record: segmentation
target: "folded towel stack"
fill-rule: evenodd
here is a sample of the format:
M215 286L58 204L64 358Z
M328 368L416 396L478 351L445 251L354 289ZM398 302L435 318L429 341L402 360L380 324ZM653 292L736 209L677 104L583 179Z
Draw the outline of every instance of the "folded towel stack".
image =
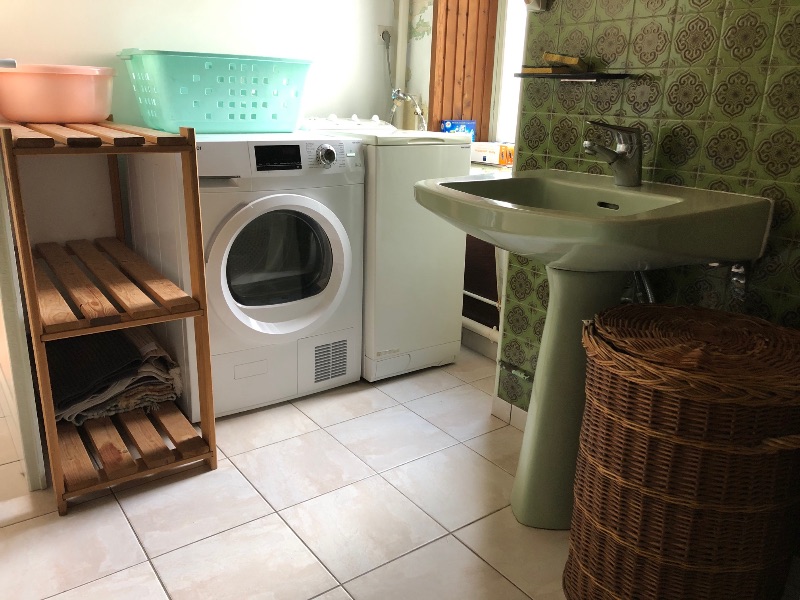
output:
M108 416L137 408L151 410L161 402L175 400L182 394L182 381L179 367L158 343L147 328L135 328L55 341L46 345L56 416L57 420L67 420L79 425L88 419Z

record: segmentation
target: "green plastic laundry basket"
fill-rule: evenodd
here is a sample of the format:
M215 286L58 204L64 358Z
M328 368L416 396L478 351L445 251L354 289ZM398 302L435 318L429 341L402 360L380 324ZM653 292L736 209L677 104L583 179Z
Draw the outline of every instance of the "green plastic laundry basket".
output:
M304 60L251 56L127 49L117 54L125 63L142 116L148 127L175 133L182 127L193 127L197 133L291 132L296 128L305 80L310 63Z

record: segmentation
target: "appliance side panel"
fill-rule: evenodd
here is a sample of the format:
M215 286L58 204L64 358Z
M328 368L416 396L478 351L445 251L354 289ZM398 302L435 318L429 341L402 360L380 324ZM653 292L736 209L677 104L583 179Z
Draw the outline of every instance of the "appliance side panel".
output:
M368 235L367 272L370 290L367 297L372 305L366 308L366 324L371 330L368 358L375 360L388 359L395 355L453 342L460 342L465 242L465 234L419 205L415 200L413 186L417 181L431 178L468 175L470 146L450 145L423 145L419 146L384 146L376 149L377 159L368 168L368 182L375 194L367 203L375 212L368 217L373 236Z

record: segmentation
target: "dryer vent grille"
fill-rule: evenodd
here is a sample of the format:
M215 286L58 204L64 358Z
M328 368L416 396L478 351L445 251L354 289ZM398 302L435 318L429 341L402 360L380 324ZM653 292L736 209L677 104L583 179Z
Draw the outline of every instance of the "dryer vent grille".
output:
M347 371L347 339L315 347L315 371L314 382L317 383L345 375Z

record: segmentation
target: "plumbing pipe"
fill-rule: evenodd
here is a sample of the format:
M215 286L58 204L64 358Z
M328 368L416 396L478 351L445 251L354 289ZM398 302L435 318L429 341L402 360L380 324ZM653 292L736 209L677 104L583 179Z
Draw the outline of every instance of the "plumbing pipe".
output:
M467 329L493 342L498 343L500 339L498 330L490 328L469 318L462 315L462 326Z
M396 46L395 77L394 88L405 89L406 85L405 79L406 72L408 41L409 5L409 0L397 0L397 27Z

